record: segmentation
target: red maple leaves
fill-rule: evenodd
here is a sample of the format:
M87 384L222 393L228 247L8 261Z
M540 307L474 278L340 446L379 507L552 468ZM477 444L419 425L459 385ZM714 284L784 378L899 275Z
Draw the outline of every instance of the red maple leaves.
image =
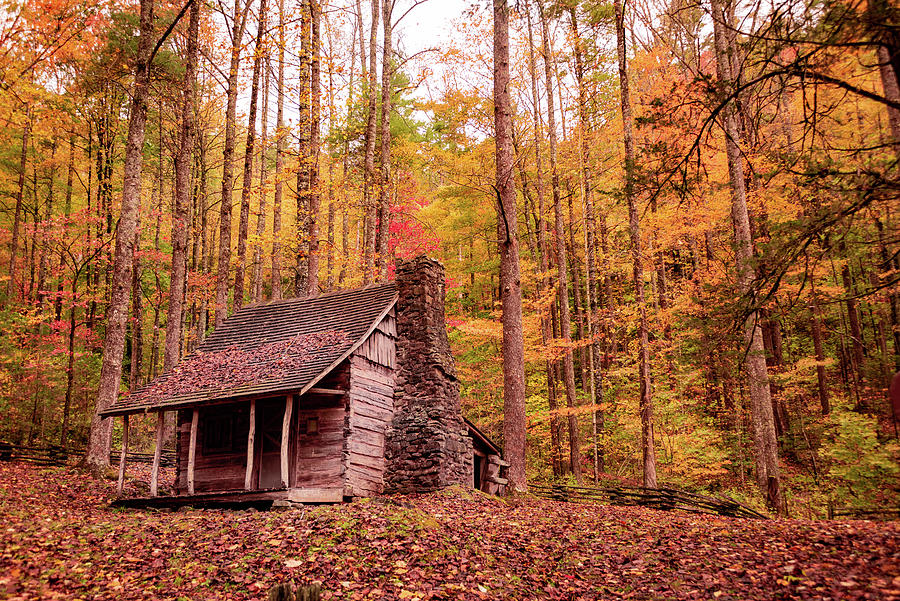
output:
M157 379L134 394L142 400L149 402L206 391L223 391L246 385L281 380L293 375L308 362L330 349L346 345L348 340L346 332L335 330L294 336L276 342L264 342L251 347L234 345L220 351L196 353L185 358L169 373Z

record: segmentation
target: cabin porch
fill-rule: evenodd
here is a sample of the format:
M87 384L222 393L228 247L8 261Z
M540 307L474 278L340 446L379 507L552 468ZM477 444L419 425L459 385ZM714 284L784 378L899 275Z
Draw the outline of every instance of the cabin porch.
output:
M115 507L161 509L185 506L219 508L267 508L278 502L321 504L342 502L344 497L342 488L291 488L287 489L261 490L248 491L244 490L219 491L199 493L156 496L124 497L114 500L111 505Z
M346 495L342 475L343 437L345 422L347 392L338 388L311 388L302 395L294 393L272 397L230 399L176 409L176 468L173 495L159 495L159 456L163 441L164 411L158 411L156 450L150 476L149 496L118 499L116 504L124 506L160 507L181 505L264 504L279 500L295 502L326 503L341 502ZM130 424L126 413L123 418L122 454L120 458L118 492L123 493Z

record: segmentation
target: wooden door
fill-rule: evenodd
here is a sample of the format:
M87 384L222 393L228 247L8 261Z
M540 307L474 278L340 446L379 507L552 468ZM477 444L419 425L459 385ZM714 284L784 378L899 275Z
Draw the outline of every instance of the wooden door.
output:
M258 489L281 488L281 441L285 404L283 400L277 401L260 403L257 412L257 431L259 442L259 470Z

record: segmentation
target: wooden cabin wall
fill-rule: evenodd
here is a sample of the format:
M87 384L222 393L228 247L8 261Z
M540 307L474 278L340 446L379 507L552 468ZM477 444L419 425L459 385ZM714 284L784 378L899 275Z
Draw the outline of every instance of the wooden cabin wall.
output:
M244 483L249 425L249 404L245 402L204 407L200 409L195 465L195 493L219 490L243 490ZM231 414L235 421L233 431L234 443L231 452L204 453L204 438L207 434L207 419L214 414ZM189 451L192 410L179 410L177 420L177 445L179 469L177 471L176 490L177 494L185 494L187 490L187 464Z
M308 394L300 398L294 409L294 422L291 429L294 433L291 486L302 488L339 488L343 487L342 476L342 455L346 414L345 397L337 395ZM349 386L350 372L348 364L344 363L316 385L316 387L337 390L347 390ZM309 418L316 418L318 422L318 432L310 434L306 431Z
M378 325L371 335L349 359L350 375L349 398L347 420L347 434L344 451L345 471L345 490L349 489L349 494L356 496L365 496L381 493L384 469L384 433L393 416L394 408L394 371L396 363L396 322L392 311Z

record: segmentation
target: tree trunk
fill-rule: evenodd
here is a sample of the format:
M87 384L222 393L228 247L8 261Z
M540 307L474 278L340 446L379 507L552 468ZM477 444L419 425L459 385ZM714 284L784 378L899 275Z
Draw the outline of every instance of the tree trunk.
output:
M545 85L547 92L547 109L549 148L549 158L551 173L551 187L553 202L557 273L557 288L559 308L560 333L565 347L563 358L563 377L568 411L567 418L569 441L569 463L578 484L582 482L578 425L576 411L576 395L571 331L571 322L567 273L568 264L565 240L565 227L560 192L560 185L557 158L557 143L552 74L550 63L552 56L550 49L546 15L543 10L542 1L538 1L542 25L542 46L544 57Z
M814 346L815 356L817 363L816 370L817 374L818 394L822 412L822 415L828 415L831 409L827 386L826 373L824 363L825 359L823 347L823 339L821 319L821 311L819 306L818 297L813 279L811 278L810 310L811 314L811 327Z
M285 67L285 13L284 0L279 0L278 45L278 68L276 102L276 145L275 168L275 186L273 202L273 240L271 261L272 265L271 283L273 300L278 300L282 298L281 251L280 235L283 194L283 181L285 142L286 133L284 122L284 89Z
M748 374L756 469L757 483L766 494L769 505L781 514L786 514L786 506L782 491L778 451L759 315L753 290L753 251L744 177L743 159L739 145L740 135L734 102L728 100L723 111L727 154L732 195L732 214L739 292L747 298L750 309L744 323L745 368ZM729 0L712 0L715 48L718 75L726 91L733 90L736 78L731 72L733 48L728 42L727 31L731 29Z
M372 187L377 181L375 170L376 112L377 105L376 92L376 52L377 32L379 17L379 0L371 0L372 12L369 42L368 99L368 109L365 136L363 199L365 214L365 242L363 262L363 281L366 285L372 281L375 267L374 258L376 247L376 238L375 233L377 214L377 208L373 196Z
M132 312L131 319L131 359L129 373L129 390L135 390L141 382L143 344L142 302L143 298L143 292L141 284L142 273L140 255L140 220L135 229L135 237L134 244L135 254L133 263L132 278L131 305Z
M635 190L635 159L632 112L630 103L629 84L625 40L624 12L621 0L614 0L616 23L618 66L621 94L620 93L625 155L624 193L628 210L632 260L633 265L632 276L638 313L638 354L640 398L639 402L641 423L641 440L643 464L643 487L648 488L656 488L657 484L652 388L650 368L648 321L645 298L641 238Z
M253 177L253 155L255 151L256 124L258 108L259 85L263 55L263 39L266 27L267 0L260 0L258 29L256 39L252 72L247 134L245 148L238 236L237 245L237 266L234 282L234 297L233 302L235 309L242 308L245 298L245 275L247 259L247 239L249 234L250 206L250 199Z
M120 217L117 231L110 300L107 312L107 324L96 409L92 419L86 464L97 473L109 466L109 449L112 423L110 419L101 417L99 413L111 405L118 395L121 377L125 338L125 328L129 303L134 239L140 205L142 154L146 121L150 68L149 61L153 43L153 0L140 0L140 32L138 44L124 167L124 178Z
M541 148L541 114L530 7L526 9L528 33L529 70L531 81L532 102L534 106L533 121L534 137L535 175L538 205L536 226L540 259L542 290L549 290L552 285L549 273L550 267L550 253L547 241L547 229L545 215L545 192ZM561 450L558 429L559 418L556 393L555 370L552 361L548 359L545 366L548 394L548 406L550 413L551 453L552 467L554 476L561 476ZM550 310L542 310L541 321L542 342L546 347L552 340L551 305Z
M321 142L320 133L321 106L320 57L320 32L321 10L320 0L309 0L311 28L310 49L310 132L308 222L307 230L308 242L308 270L306 294L311 296L319 293L319 264L320 260L319 217L321 202L319 163Z
M16 203L14 215L9 264L9 279L7 288L6 301L14 298L17 294L16 273L16 263L24 198L28 148L31 132L31 114L30 108L26 110L25 125L23 130L19 166L19 172L16 196Z
M581 178L585 231L585 254L587 265L586 276L586 286L588 293L588 302L585 309L589 326L588 333L591 339L591 364L593 392L597 407L595 419L599 427L605 420L600 408L603 398L603 392L600 331L599 318L598 283L596 253L596 233L597 229L590 182L591 171L588 132L590 128L587 109L587 91L585 81L585 72L582 44L578 31L578 23L574 9L570 9L570 14L574 44L576 79L578 90L578 107L580 130L579 138L580 144ZM602 430L597 434L602 438ZM598 461L603 464L603 458Z
M391 80L393 73L391 62L392 54L392 31L391 14L393 4L392 0L382 0L383 49L382 62L380 156L379 198L377 219L378 223L376 239L376 268L379 281L386 281L387 277L389 244L390 210L391 156L390 151L391 139L390 120L392 87Z
M50 231L55 195L56 164L55 157L57 146L57 141L54 137L51 148L51 164L48 176L48 191L44 214L41 220L40 228L40 245L39 268L36 291L36 298L41 313L47 296L46 281L49 267L50 249Z
M856 388L856 395L861 409L863 404L861 393L861 388L863 377L864 355L861 327L855 288L850 270L849 263L845 262L841 270L841 275L846 297L845 302L847 310L851 346L852 350L851 357L851 366L854 376L853 380Z
M262 241L265 231L267 200L267 159L269 100L270 80L270 60L268 52L268 43L264 43L263 87L261 92L263 100L261 117L260 162L260 191L256 230L257 242L254 246L254 251L252 281L252 298L254 303L260 303L263 297L262 266Z
M524 349L522 315L522 294L520 277L517 230L516 192L514 184L514 160L512 148L512 122L509 89L509 11L506 0L494 0L494 83L493 87L496 155L496 179L498 226L498 248L500 255L500 280L502 311L502 345L504 384L504 457L509 463L509 485L514 490L528 490L525 468L526 444Z
M71 213L74 177L74 170L75 138L74 134L70 134L69 141L69 151L67 169L67 179L64 212L66 219L64 226L64 232L68 231L69 222L68 221ZM64 249L60 249L59 257L57 290L56 297L54 301L55 313L55 318L57 321L61 319L62 307L63 275L65 264L66 253Z
M228 288L230 280L232 195L234 184L234 161L236 130L235 124L237 103L239 70L241 58L242 40L248 12L249 4L242 10L241 0L235 0L231 40L232 44L230 58L230 64L226 92L227 99L225 121L225 131L223 152L222 187L220 213L220 230L216 288L215 327L219 326L228 314Z
M191 168L194 146L194 120L195 102L194 93L198 56L198 38L201 2L195 1L191 5L188 29L180 124L175 162L175 212L173 216L172 235L173 247L168 309L164 353L164 372L171 370L177 363L180 357L180 344L182 336L182 318L184 299L184 292L187 281L186 256L190 206L191 180Z
M311 29L309 0L301 0L301 23L300 30L301 44L299 66L298 115L298 135L297 202L296 222L297 244L295 258L295 269L294 280L295 296L300 297L307 295L308 287L309 266L308 262L309 242L308 234L310 210L310 128L310 62L311 54L310 45Z

